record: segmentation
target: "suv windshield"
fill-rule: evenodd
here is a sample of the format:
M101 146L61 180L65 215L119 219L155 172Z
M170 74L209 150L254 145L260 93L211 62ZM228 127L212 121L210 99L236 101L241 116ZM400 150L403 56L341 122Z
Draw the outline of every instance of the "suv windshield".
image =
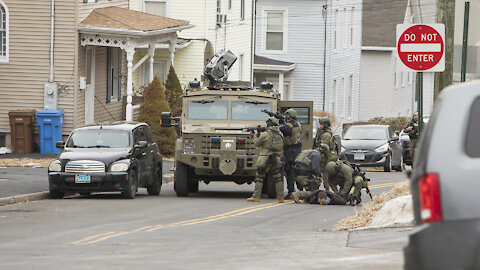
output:
M188 113L187 118L191 119L212 120L228 120L228 101L216 101L211 99L203 102L199 101L188 101Z
M127 148L129 145L129 132L121 130L97 129L90 129L88 130L78 130L73 133L70 137L66 144L66 147L79 148Z
M384 127L369 127L355 126L351 126L347 131L343 137L343 139L348 140L387 140L387 129Z
M250 101L232 101L232 120L267 120L269 115L260 111L264 110L272 111L272 103L262 102L257 103Z

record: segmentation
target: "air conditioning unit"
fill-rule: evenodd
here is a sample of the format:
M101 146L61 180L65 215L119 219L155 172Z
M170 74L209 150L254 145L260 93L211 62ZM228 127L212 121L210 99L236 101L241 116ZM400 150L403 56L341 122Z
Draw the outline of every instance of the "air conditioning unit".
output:
M217 13L216 16L216 20L217 26L221 27L219 26L226 24L227 18L227 14L225 14Z

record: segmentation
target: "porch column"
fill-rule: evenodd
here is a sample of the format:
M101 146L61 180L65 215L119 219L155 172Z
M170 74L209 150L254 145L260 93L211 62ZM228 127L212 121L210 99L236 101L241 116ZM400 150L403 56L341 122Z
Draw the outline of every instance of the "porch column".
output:
M176 43L176 38L175 38L170 41L169 49L170 53L170 55L171 65L174 66L174 55Z
M126 51L127 67L127 95L126 116L126 121L132 121L133 117L132 100L132 93L133 95L132 86L132 77L133 59L135 51L135 46L130 44L125 50Z
M154 77L154 61L155 47L155 43L150 43L149 46L148 53L150 58L149 59L149 83L151 83L153 81Z
M285 97L284 92L284 74L280 72L279 75L279 86L278 90L280 94L281 93L282 100L287 100L288 98L289 97Z

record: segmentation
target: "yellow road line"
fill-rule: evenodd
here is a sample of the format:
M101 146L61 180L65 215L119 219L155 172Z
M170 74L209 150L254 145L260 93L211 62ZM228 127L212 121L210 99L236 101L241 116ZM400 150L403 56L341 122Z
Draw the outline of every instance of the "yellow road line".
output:
M8 179L0 179L0 182L4 182L9 180Z
M388 182L390 183L386 183L374 185L370 185L369 188L377 188L384 187L393 186L399 183L400 182Z
M72 244L81 244L85 245L97 243L111 238L127 234L138 232L152 232L159 229L166 228L181 226L185 226L209 222L244 215L249 213L283 205L293 203L293 201L287 201L282 204L276 202L272 203L262 204L258 205L235 210L207 217L178 222L167 224L163 224L150 226L146 226L132 230L133 231L113 232L106 233L90 236L82 239L71 243Z

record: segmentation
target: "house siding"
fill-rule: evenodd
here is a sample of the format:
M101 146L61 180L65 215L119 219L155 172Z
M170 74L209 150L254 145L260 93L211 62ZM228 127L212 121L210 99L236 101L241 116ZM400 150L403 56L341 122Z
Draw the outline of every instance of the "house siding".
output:
M17 109L28 109L43 110L43 104L44 84L49 81L50 45L50 8L51 1L46 0L32 1L8 0L4 2L9 9L10 21L10 54L9 63L0 63L0 132L10 132L8 112ZM75 8L71 1L65 0L55 0L55 29L54 52L54 81L59 84L58 103L57 108L65 110L65 122L62 134L68 134L73 127L74 64L75 52ZM35 133L38 134L38 128L35 126Z

